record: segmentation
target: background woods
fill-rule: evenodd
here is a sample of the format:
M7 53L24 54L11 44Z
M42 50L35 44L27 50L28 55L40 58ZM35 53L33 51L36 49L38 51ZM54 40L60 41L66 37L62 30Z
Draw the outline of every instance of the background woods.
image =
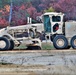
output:
M39 22L38 18L36 17L39 16L45 12L52 12L50 11L63 12L65 15L65 20L76 20L76 15L75 17L76 11L76 0L12 0L12 8L11 5L11 0L0 0L0 26L1 28L4 27L8 26L10 24L11 26L22 25L27 24L27 18L28 16L32 18L33 20L34 21ZM9 16L11 15L11 22L9 23ZM12 14L11 14L10 13L10 9L12 9Z

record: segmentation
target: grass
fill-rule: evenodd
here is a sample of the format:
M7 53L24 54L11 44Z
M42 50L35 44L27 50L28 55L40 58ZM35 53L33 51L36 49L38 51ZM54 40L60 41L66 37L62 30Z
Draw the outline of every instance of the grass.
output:
M49 42L42 42L42 50L49 50L54 49L54 46ZM24 45L20 45L19 47L15 47L15 49L26 49L26 46Z
M54 47L51 43L45 42L46 43L42 43L42 50L49 50L54 49Z
M14 49L26 49L26 46L24 45L20 45L19 47L15 47Z

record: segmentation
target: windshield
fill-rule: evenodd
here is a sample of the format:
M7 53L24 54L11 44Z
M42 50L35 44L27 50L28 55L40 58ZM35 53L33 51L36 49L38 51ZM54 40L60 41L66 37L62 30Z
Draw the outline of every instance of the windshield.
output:
M44 28L45 32L51 32L51 26L50 19L49 15L44 15Z

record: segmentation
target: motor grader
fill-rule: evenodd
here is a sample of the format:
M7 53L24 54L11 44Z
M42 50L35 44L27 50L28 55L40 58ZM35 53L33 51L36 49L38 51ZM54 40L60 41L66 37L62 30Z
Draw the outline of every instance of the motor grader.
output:
M23 43L24 44L27 46L27 49L41 49L42 45L41 47L41 42L37 34L37 38L36 35L37 33L36 32L40 33L44 32L45 36L45 39L46 41L49 40L51 41L56 49L69 49L71 47L74 49L76 49L76 21L71 20L69 21L64 22L64 15L63 13L51 12L47 12L43 14L43 16L42 14L40 18L42 19L42 23L32 24L31 23L27 25L22 26L8 27L4 28L0 30L0 50L5 50L12 49L15 47L13 46L18 46Z

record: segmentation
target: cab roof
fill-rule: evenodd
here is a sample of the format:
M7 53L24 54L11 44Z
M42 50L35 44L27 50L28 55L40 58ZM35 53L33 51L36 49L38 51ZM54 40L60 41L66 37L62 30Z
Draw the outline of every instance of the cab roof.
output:
M47 12L42 15L56 15L54 16L60 15L64 15L64 14L60 12L61 13L53 12Z

